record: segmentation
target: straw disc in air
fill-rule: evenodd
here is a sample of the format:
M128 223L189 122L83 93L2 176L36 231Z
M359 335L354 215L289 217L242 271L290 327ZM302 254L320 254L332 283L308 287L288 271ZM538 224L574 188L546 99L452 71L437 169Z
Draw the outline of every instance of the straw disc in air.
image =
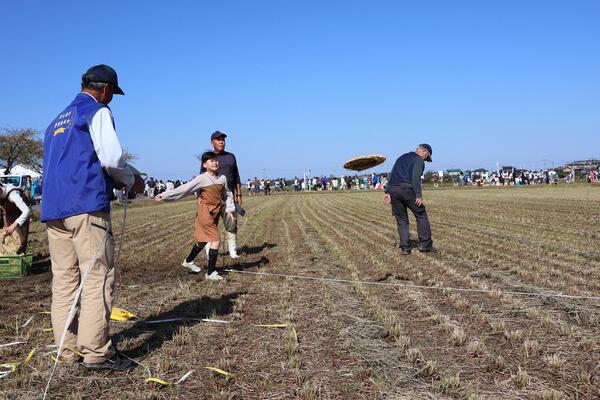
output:
M372 168L381 164L386 161L386 157L382 155L369 155L363 156L356 157L348 161L344 164L344 168L347 169L357 171L361 171Z

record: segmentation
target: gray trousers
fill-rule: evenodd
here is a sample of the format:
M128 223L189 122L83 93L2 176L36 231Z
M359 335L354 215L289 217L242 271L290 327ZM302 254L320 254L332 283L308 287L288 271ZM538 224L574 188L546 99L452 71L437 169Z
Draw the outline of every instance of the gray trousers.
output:
M426 248L432 247L433 243L431 236L431 229L426 210L424 205L419 206L415 205L416 195L411 185L407 184L405 185L395 185L390 187L389 193L391 197L392 209L392 213L396 218L400 241L400 248L411 250L409 228L409 218L407 210L409 208L416 218L417 226L417 230L419 238L419 247Z

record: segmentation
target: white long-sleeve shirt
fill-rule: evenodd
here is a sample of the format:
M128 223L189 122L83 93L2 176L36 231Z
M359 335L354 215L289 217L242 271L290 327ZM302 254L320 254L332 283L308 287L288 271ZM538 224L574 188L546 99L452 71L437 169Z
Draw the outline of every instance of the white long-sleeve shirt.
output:
M19 226L21 226L28 220L31 215L31 210L23 200L19 191L17 190L12 190L16 187L6 184L3 188L1 198L3 199L8 198L8 201L13 202L22 213L16 221Z
M111 112L109 108L103 107L94 114L89 122L89 128L90 134L96 153L101 164L111 178L115 181L123 184L130 188L133 186L135 179L130 167L123 158L124 153L116 132L114 126L114 120ZM93 98L90 94L86 94Z

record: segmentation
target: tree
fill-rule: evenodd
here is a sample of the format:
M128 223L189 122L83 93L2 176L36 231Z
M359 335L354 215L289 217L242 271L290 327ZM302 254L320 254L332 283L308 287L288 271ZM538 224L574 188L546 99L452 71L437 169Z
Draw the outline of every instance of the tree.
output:
M0 167L4 169L4 174L9 174L13 167L19 164L32 169L41 173L43 154L43 141L37 137L39 133L35 130L30 128L15 129L9 128L4 128L2 134L0 134Z

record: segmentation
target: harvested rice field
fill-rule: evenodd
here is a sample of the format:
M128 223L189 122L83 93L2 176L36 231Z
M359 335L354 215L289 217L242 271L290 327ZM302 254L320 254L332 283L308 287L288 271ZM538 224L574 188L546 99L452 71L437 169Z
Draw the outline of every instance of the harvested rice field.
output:
M121 352L141 364L129 373L90 373L75 365L59 365L48 396L57 399L589 399L600 399L600 299L600 251L600 187L584 186L458 189L426 190L425 197L437 252L401 256L395 222L380 193L341 192L244 197L247 216L241 219L239 244L242 258L232 261L223 250L218 267L231 270L223 283L206 282L203 275L190 275L180 264L192 245L195 202L164 203L134 202L129 209L115 305L137 314L138 320L111 323L113 338ZM1 399L40 399L52 366L52 333L50 327L51 277L44 227L36 221L30 244L37 261L32 275L18 280L3 281L0 308L0 345L15 342L24 343L0 348L0 364L22 361L36 347L31 361L0 382ZM115 236L118 242L122 209L115 206L113 216ZM149 377L165 380L169 385L144 381ZM175 384L190 371L194 371L184 382Z

